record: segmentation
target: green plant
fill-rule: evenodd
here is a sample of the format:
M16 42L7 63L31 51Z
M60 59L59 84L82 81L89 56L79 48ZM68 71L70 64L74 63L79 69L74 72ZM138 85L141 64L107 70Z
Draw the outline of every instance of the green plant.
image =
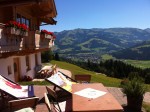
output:
M147 89L146 88L143 81L140 77L135 77L132 79L127 83L123 85L122 86L123 90L122 88L123 93L125 93L127 97L127 107L131 109L136 110L138 112L142 111L141 110L143 100L143 96L145 93Z

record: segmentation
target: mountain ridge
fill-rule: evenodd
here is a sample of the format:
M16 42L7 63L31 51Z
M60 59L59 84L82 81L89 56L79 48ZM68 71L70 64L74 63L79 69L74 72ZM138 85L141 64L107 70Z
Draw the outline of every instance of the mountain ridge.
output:
M55 32L57 38L55 41L56 48L56 52L58 52L63 55L71 55L84 54L82 53L89 54L96 54L101 55L107 53L111 53L125 49L133 46L143 41L145 41L149 40L150 34L150 30L149 28L145 29L133 28L101 28L83 29L79 28L77 29L71 30L67 30L60 32Z

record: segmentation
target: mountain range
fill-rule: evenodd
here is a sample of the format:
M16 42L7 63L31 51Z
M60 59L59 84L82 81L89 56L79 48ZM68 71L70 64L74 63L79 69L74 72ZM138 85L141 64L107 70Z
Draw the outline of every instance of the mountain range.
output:
M130 28L109 28L105 29L99 28L95 28L91 29L79 29L69 30L65 30L61 32L55 32L55 34L57 38L55 41L56 48L55 46L56 53L57 52L62 55L68 56L72 55L77 56L93 55L100 56L107 53L111 54L116 57L121 58L121 55L123 55L123 52L127 52L126 49L130 49L130 47L136 46L136 49L136 50L133 48L131 48L133 51L137 51L139 53L142 48L138 51L137 49L138 47L135 45L141 45L140 43L144 44L143 41L146 41L150 39L150 29L146 29ZM148 47L147 51L149 49ZM119 55L116 54L118 53Z

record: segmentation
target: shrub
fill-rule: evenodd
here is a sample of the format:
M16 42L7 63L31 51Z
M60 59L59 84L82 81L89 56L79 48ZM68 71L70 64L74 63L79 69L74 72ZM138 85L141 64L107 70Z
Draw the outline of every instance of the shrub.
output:
M129 80L131 80L135 78L139 78L139 73L137 72L130 72L128 76Z
M32 81L32 78L30 76L26 75L25 75L22 81Z

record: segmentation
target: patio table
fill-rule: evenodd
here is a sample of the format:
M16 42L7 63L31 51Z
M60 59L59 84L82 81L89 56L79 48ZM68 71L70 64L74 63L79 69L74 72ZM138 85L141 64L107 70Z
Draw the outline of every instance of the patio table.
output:
M108 91L103 85L104 84L98 83L92 83L88 84L76 84L72 85L72 94L73 92L72 98L73 96L72 103L72 110L78 112L89 111L94 112L92 111L107 112L123 112L123 108L122 107L118 102ZM94 94L94 92L92 93L93 89L95 92ZM88 93L86 93L87 91ZM88 96L89 93L89 97ZM97 97L96 95L97 93Z

